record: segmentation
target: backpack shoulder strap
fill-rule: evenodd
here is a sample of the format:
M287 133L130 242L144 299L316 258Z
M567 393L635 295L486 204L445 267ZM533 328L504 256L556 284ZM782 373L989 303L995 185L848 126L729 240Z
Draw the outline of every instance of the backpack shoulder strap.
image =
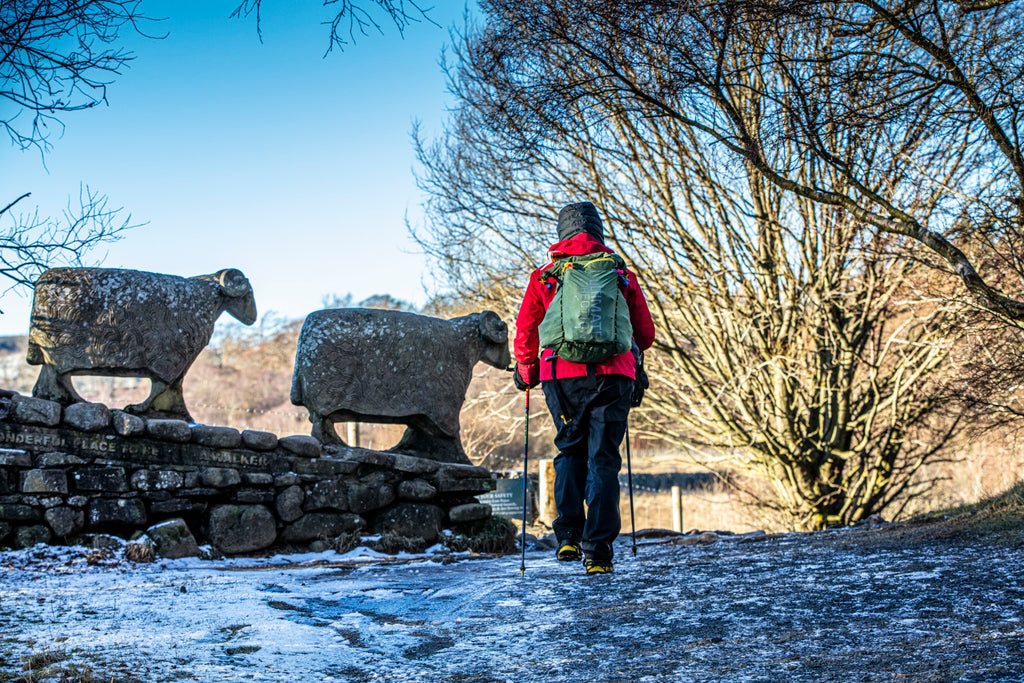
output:
M539 272L538 277L539 282L549 289L553 286L560 285L561 279L562 267L558 265L558 260L554 260Z

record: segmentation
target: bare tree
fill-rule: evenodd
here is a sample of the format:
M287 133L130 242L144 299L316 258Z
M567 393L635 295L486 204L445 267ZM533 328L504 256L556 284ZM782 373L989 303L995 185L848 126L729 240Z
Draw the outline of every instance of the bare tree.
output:
M123 30L140 31L140 0L0 0L0 99L8 104L0 110L0 124L14 146L24 150L35 148L42 152L48 149L53 128L62 129L60 114L91 108L106 100L106 88L133 57L117 44ZM41 217L37 208L21 214L16 207L31 195L27 191L0 207L0 274L16 285L30 285L41 270L54 264L78 264L83 254L100 243L119 238L124 230L132 227L130 216L122 217L122 209L109 207L106 198L81 187L76 208L68 207L59 219Z
M1020 273L1014 251L1020 244L1024 214L1024 160L1021 131L1024 109L1023 2L986 2L843 0L837 2L757 0L653 0L637 2L543 0L526 10L501 0L484 3L489 37L477 47L476 61L523 83L533 96L528 104L499 114L529 119L536 127L561 128L601 118L610 102L647 117L673 119L699 132L718 152L757 169L772 184L815 202L840 207L876 232L909 237L930 250L949 271L959 276L977 303L1015 325L1024 320ZM942 204L923 215L905 200L908 190L884 174L890 164L874 163L881 155L900 162L902 183L933 192ZM551 47L565 49L592 66L586 75L571 73L572 60L557 66L543 59ZM977 172L955 186L946 182L954 166L967 164ZM506 140L519 153L531 144L530 138ZM780 160L772 151L785 143L794 154ZM828 172L801 176L801 169L813 163ZM862 132L871 131L876 137L865 145Z
M579 29L617 52L613 67L600 51L566 37L576 26L546 24L547 15L578 3L543 2L540 15L509 3L488 3L488 23L468 32L459 48L451 87L459 105L444 138L430 145L420 141L421 183L430 194L429 221L417 234L456 290L480 297L511 316L520 300L524 275L552 240L556 211L564 202L592 198L608 218L610 240L642 278L654 309L660 340L651 359L656 379L645 412L647 432L703 453L715 451L768 478L778 495L760 502L788 513L796 527L855 522L883 509L892 512L931 483L916 478L922 464L939 457L961 425L941 368L954 344L961 307L923 297L914 285L929 268L909 255L898 241L837 203L823 203L781 186L747 157L733 155L705 125L688 117L661 114L693 103L684 90L625 88L621 82L641 83L641 73L671 73L678 42L690 42L693 33L672 33L655 21L641 38L602 23ZM839 149L866 174L890 177L887 196L926 217L942 215L944 198L901 158L926 154L929 138L914 126L890 127L880 118L859 127L834 126L821 131L822 142ZM719 68L735 76L729 88L751 125L773 105L762 83L780 76L768 68L752 68L748 53L723 57ZM759 152L774 166L788 169L794 182L845 187L843 175L831 164L809 156L792 140L781 134ZM972 182L972 150L963 147L927 171L952 187ZM872 152L881 140L899 147L900 154ZM655 110L645 104L646 97L658 99ZM954 147L965 138L948 135Z

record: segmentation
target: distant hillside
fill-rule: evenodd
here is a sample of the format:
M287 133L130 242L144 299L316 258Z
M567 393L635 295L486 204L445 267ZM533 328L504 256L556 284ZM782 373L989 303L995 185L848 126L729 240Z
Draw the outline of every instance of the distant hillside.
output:
M5 352L16 352L24 348L24 344L27 337L25 336L2 336L0 339L0 351Z
M30 366L25 362L25 350L28 336L21 335L19 336L0 336L0 387L24 393L30 393L38 372L38 368Z

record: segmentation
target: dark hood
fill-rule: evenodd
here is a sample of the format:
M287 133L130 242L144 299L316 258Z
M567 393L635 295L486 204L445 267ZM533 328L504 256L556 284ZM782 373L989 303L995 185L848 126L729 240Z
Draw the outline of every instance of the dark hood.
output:
M596 207L590 201L566 205L560 212L557 225L557 234L560 241L570 238L578 234L587 233L600 242L604 243L604 230L600 215Z

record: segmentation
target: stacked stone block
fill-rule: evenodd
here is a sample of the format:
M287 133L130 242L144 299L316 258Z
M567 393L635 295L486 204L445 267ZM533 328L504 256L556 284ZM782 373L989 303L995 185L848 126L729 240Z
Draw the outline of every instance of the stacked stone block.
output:
M0 397L0 546L26 547L39 543L68 543L87 533L111 533L126 537L155 527L176 536L190 533L200 544L210 544L224 554L245 554L272 548L303 548L352 532L381 532L434 541L442 528L458 528L490 517L490 507L479 503L474 496L495 488L487 469L363 449L323 446L309 436L278 437L269 433L142 418L97 404L76 404L66 408L49 401L11 394Z

